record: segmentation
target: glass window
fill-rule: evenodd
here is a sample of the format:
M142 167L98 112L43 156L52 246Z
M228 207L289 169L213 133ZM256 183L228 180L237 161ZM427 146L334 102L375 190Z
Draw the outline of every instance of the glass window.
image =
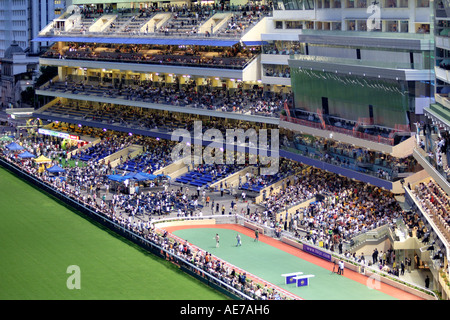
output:
M400 32L408 33L409 31L409 25L408 21L401 21L400 24Z
M390 32L398 32L398 26L397 21L392 21L388 20L387 22L386 20L386 26L387 30L385 31Z
M302 29L303 25L303 22L301 21L287 21L285 22L286 24L286 29Z
M429 24L422 24L416 23L416 33L428 33L430 32L430 28Z
M357 20L357 25L358 31L367 31L367 21L365 20Z
M417 0L417 7L429 7L430 5L430 4L429 0Z
M355 20L348 20L347 23L347 30L350 31L354 31L356 30L355 25Z
M303 8L303 1L301 0L283 0L284 6L286 10L302 10Z
M358 7L359 8L367 8L367 0L359 0L357 1Z
M304 0L304 6L306 10L313 10L314 8L314 0Z
M338 31L342 30L342 26L341 22L333 22L332 25L332 30L340 30Z
M290 78L290 70L289 66L283 65L274 65L267 64L263 65L263 74L264 76L273 77L277 77Z
M385 3L385 7L390 8L396 8L397 6L397 1L395 0L386 0Z
M314 22L312 21L305 21L305 29L314 29Z

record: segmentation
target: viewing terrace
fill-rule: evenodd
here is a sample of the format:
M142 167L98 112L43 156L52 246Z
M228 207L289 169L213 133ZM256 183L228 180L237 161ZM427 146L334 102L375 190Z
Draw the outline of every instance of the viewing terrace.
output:
M39 89L47 95L52 94L70 93L77 95L77 99L84 95L84 100L90 100L94 97L105 97L117 99L117 104L132 104L137 101L145 103L148 108L152 108L154 104L173 106L177 107L178 112L183 112L182 108L190 108L188 113L195 113L197 109L216 111L223 117L223 113L228 113L266 117L277 118L281 109L284 98L283 94L272 92L265 92L262 87L245 90L243 88L231 89L220 87L212 88L208 86L201 87L197 86L192 82L187 85L180 86L176 83L169 85L162 83L149 81L135 82L131 80L116 84L93 78L84 81L84 77L71 76L64 82L58 80L47 84ZM52 112L70 115L74 112L83 118L96 117L91 112L85 113L68 106L55 105L45 108L45 113ZM60 112L59 108L66 108L65 112ZM78 104L80 109L82 104Z
M389 181L395 181L407 177L417 171L419 167L416 160L411 155L407 157L401 158L393 157L392 155L384 153L357 147L351 144L328 139L301 134L282 130L280 140L282 147L294 152L302 154L308 157L338 166L371 175Z
M255 6L251 5L239 6L207 5L175 6L171 5L162 8L152 7L145 9L130 8L126 9L90 10L77 8L71 12L67 12L50 24L39 33L39 37L66 36L70 37L77 36L90 37L94 36L111 37L181 37L198 37L239 38L265 17L271 15L271 9L267 6Z
M206 67L210 66L216 68L242 69L260 53L258 47L245 47L237 46L214 49L210 47L202 46L155 45L132 45L112 44L80 43L70 42L58 50L58 44L53 45L50 49L41 56L41 58L50 58L80 60L90 60L108 62L122 62L127 63L176 65L185 66Z
M415 187L412 191L418 200L422 207L434 221L448 242L450 239L450 199L448 195L431 179L427 184L422 182Z
M252 128L257 128L270 126L263 123L259 123L253 124L245 121L230 119L225 120L220 118L201 117L193 114L177 113L172 113L144 108L133 107L124 105L113 105L105 103L83 102L61 99L54 99L53 101L33 114L43 120L53 121L55 129L61 130L82 131L85 126L103 129L108 129L126 132L138 132L142 135L158 137L170 140L170 134L177 129L185 129L192 133L194 126L194 121L202 121L203 130L210 128L216 128L224 132L228 129L241 128L245 130ZM61 123L68 123L73 125L67 126L62 126Z
M392 146L397 145L411 137L410 129L405 126L400 126L396 128L391 128L379 126L370 123L369 119L361 119L358 121L343 119L330 115L325 115L298 109L290 111L294 114L292 115L282 114L281 120L298 124L314 128L325 129L333 132L346 134L354 137L363 139Z

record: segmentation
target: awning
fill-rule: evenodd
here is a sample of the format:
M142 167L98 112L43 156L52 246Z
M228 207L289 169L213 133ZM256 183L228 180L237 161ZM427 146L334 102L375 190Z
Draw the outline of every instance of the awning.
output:
M246 46L258 46L266 44L268 44L268 42L266 41L243 41L243 44Z
M27 151L24 152L18 155L21 158L35 158L36 156Z
M131 37L127 38L119 38L113 37L109 38L101 37L79 37L57 36L52 37L38 37L31 40L34 42L55 42L59 41L66 42L97 43L120 44L133 44L166 45L192 45L207 46L230 47L238 43L238 40L226 40L196 39L164 38L135 38Z
M33 160L36 162L39 163L50 163L51 161L52 160L42 155L41 156Z
M60 173L65 172L65 169L64 169L57 165L55 165L50 168L45 169L49 172L54 173Z
M114 181L121 182L125 181L128 178L126 177L121 175L115 174L117 175L108 175L107 178Z
M14 151L23 150L24 148L20 145L15 142L13 142L7 145L6 146L7 149Z

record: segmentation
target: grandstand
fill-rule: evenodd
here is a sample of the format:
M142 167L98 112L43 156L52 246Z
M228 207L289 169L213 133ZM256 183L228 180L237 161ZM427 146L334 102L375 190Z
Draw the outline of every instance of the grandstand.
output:
M438 291L443 299L448 299L450 291L443 283L448 273L448 207L449 181L447 76L446 71L447 9L443 1L381 1L380 27L373 32L366 31L368 1L332 1L275 1L272 8L268 3L216 5L122 3L118 6L97 0L95 8L74 0L77 10L67 12L44 29L34 41L51 42L49 49L40 56L40 65L57 67L58 75L35 90L38 95L46 97L48 102L34 112L34 117L44 120L46 129L76 135L79 139L67 159L86 162L86 169L72 169L68 175L70 185L53 185L113 216L119 212L138 221L164 217L189 218L205 215L240 215L247 229L257 229L277 239L294 238L356 265L407 281L424 291ZM223 133L228 129L279 130L279 171L273 175L262 174L262 156L257 163L211 165L171 160L171 152L176 141L170 141L174 130L184 130L194 136L194 121L202 121L204 131L214 128ZM395 255L395 259L371 259L375 248ZM248 156L252 146L262 155L266 150L259 143L255 148L248 137L243 143ZM40 169L27 162L20 167L36 175ZM412 260L411 271L401 274L400 265ZM423 288L426 274L432 278L431 287ZM16 160L4 151L4 157L17 166ZM98 192L95 198L89 193L92 185ZM221 144L222 151L236 141ZM419 250L433 243L433 250ZM99 176L88 170L100 170ZM141 179L136 174L150 174ZM29 151L37 153L31 143ZM212 141L203 141L204 148ZM60 152L55 146L54 155Z

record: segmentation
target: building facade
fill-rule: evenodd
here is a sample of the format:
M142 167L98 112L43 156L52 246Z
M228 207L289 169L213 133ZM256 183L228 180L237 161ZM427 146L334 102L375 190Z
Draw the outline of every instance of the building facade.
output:
M34 88L34 83L35 73L37 72L39 63L38 56L29 56L24 51L14 40L13 42L6 50L1 65L1 88L0 99L2 108L13 108L22 107L22 102L21 93L29 87Z
M0 0L0 58L2 58L6 50L11 44L15 40L19 46L29 53L36 53L40 52L40 47L46 44L44 43L31 42L39 32L51 21L58 16L63 13L65 9L70 5L71 0L52 0L46 1L24 0Z

